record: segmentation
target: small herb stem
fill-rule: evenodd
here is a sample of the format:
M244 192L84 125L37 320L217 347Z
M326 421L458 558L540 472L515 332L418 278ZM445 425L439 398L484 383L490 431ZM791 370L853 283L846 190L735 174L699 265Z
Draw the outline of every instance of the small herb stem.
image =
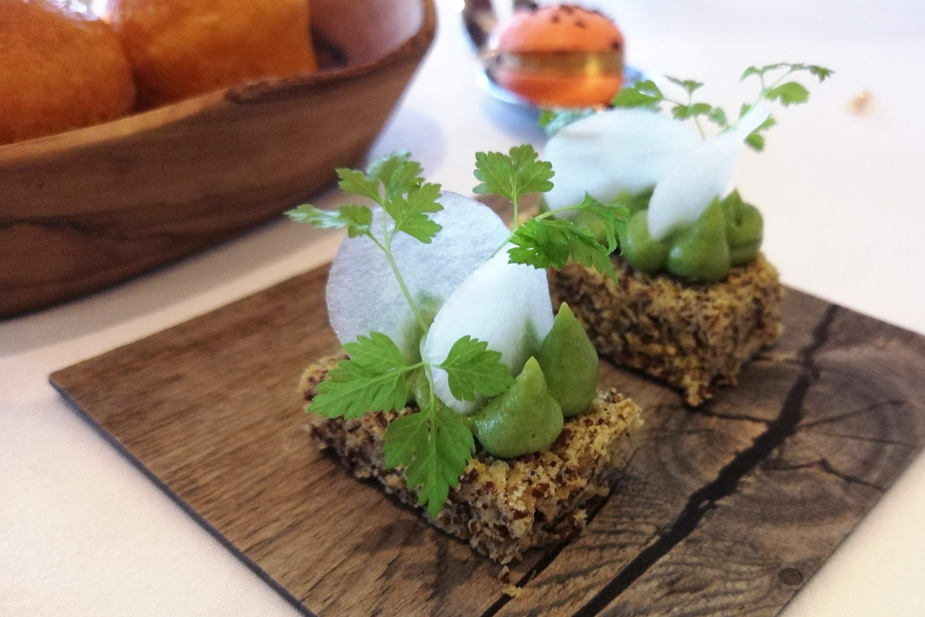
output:
M693 120L698 132L703 140L707 139L706 138L706 134L700 120L697 116L693 116ZM689 91L688 94L688 106L690 109L693 105L693 92Z
M706 140L706 134L702 125L699 118L695 116L693 119L695 125L702 140Z
M425 360L425 354L424 352L427 336L426 331L419 341L419 354L422 359L419 364L424 367L425 375L428 381L429 387L429 403L431 407L435 404L435 400L434 383L431 363Z
M425 357L424 350L426 339L426 333L421 338L419 342L419 350L422 360L419 365L423 366L426 378L428 382L428 387L429 393L426 408L419 410L428 414L432 429L433 427L433 416L436 409L436 402L435 385L433 375L433 367L430 363L423 359ZM435 441L435 438L433 430L431 430L428 438L428 442Z
M540 213L532 217L535 220L542 220L553 217L558 213L569 211L583 211L587 209L579 205L574 206L568 206ZM496 256L510 241L513 236L518 226L516 224L510 235L492 252L491 257Z
M576 206L568 206L566 207L558 208L554 210L549 210L543 213L539 214L534 218L541 220L553 217L556 213L568 211L579 211L583 209L583 208Z
M796 70L791 66L788 71L784 73L770 84L769 86L765 86L764 75L761 75L761 81L762 89L757 100L753 105L757 105L762 100L766 98L769 92L778 86Z
M490 258L495 257L509 242L517 228L520 226L519 217L518 190L517 192L516 185L512 190L512 195L511 200L513 212L513 224L511 234L491 253ZM543 216L540 215L534 218L540 218Z
M688 93L688 101L685 103L666 97L663 98L667 103L678 106L690 108L693 104L693 97L692 93ZM706 140L706 133L698 117L690 114L689 119L692 120L702 140Z
M519 213L518 196L516 191L512 199L513 213L513 225L512 230L516 230L519 225Z
M412 296L398 268L391 251L391 242L392 236L386 229L385 234L385 241L381 242L371 234L367 234L373 241L384 253L392 271L409 306L420 328L425 332L428 330L428 324Z

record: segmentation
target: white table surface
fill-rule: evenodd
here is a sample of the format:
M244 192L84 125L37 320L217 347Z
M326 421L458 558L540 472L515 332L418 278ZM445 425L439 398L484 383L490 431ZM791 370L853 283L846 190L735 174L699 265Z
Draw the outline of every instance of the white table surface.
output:
M332 254L339 237L319 234L281 219L243 237L159 271L91 297L0 323L0 615L281 616L297 612L176 506L64 404L46 380L49 373L206 312L314 267ZM650 74L692 78L708 83L710 96L734 108L753 92L736 84L745 66L782 61L818 63L838 71L832 81L815 87L810 105L781 110L764 154L742 156L734 181L746 198L762 207L766 222L766 250L787 284L914 331L925 334L925 286L920 259L925 230L925 92L920 65L925 58L925 6L917 0L823 0L612 0L595 4L617 19L626 33L629 63ZM488 99L473 79L477 68L457 21L458 3L438 0L440 26L436 44L372 154L409 149L424 165L429 178L457 192L469 192L475 183L471 173L476 150L505 150L524 141L541 145L543 137L530 114ZM919 457L783 613L788 617L920 616L925 607L925 457ZM869 108L859 115L849 104L863 90L870 94ZM335 205L339 196L332 192L316 199L318 205Z

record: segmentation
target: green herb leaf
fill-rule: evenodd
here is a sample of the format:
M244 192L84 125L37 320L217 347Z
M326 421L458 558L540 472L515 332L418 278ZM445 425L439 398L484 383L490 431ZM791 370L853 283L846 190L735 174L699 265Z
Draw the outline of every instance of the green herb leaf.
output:
M765 98L771 101L777 101L786 106L793 104L806 102L809 97L809 92L805 87L797 82L790 81L769 89L765 92Z
M743 73L740 79L743 80L750 76L756 76L763 79L767 74L781 71L786 68L783 77L796 72L806 71L817 78L821 82L830 77L835 72L827 68L816 65L811 65L800 63L777 63L759 67L748 67Z
M609 251L602 247L592 235L583 229L577 227L576 231L570 239L569 248L571 260L582 265L590 267L607 276L616 284L617 277Z
M412 191L423 183L422 173L423 169L418 162L411 160L409 152L393 152L371 163L367 170L368 176L382 183L385 189L385 202L395 196Z
M538 155L532 145L526 144L511 148L508 155L497 152L476 152L476 168L474 175L481 182L472 190L478 194L493 194L505 197L514 202L521 196L532 193L549 191L553 185L550 180L553 175L551 164L538 159Z
M717 124L722 128L726 128L728 125L726 121L726 113L718 107L714 107L707 103L692 103L688 105L676 105L671 108L671 115L678 120L685 120L701 118L705 118Z
M728 127L728 121L727 116L724 110L718 107L712 107L710 111L706 115L707 118L719 126L723 128Z
M594 113L594 109L589 109L569 110L543 110L540 114L538 121L539 126L545 130L547 136L551 136L555 134L564 127L582 118L590 116Z
M611 101L611 106L617 108L645 108L657 110L659 105L665 98L658 86L652 80L641 80L630 86L623 87Z
M740 81L741 81L751 76L755 76L762 77L767 72L771 70L775 70L784 65L780 64L773 64L762 67L749 66L740 77Z
M308 411L330 417L357 418L371 411L387 411L404 408L408 397L405 374L416 367L409 367L400 350L387 335L374 331L368 337L359 336L356 342L345 344L344 348L349 357L338 364L317 387L317 394L308 407Z
M413 490L417 488L419 505L426 506L431 517L436 518L448 496L450 487L456 485L469 460L474 443L473 435L458 416L441 408L429 408L396 419L388 425L383 448L386 466L392 468L404 466L408 487Z
M344 344L344 349L350 359L350 363L376 373L384 373L397 369L410 370L401 351L387 335L379 332L372 332L367 336L359 336L356 341Z
M598 200L586 193L583 200L575 209L587 212L595 217L601 225L604 232L605 248L608 253L612 253L617 248L618 238L624 231L631 215L632 209L638 202L640 207L647 207L651 196L651 191L645 191L640 195L633 196L627 193L623 193L612 203L605 203Z
M517 228L510 238L509 243L516 245L508 251L510 263L518 263L532 266L539 269L550 268L561 268L569 261L569 237L573 230L573 225L570 221L559 219L554 220L534 218L527 221Z
M567 220L534 218L527 221L515 230L510 240L515 246L508 251L510 263L526 264L540 269L551 268L561 268L570 260L595 269L616 281L616 275L607 248L598 242L591 233Z
M475 401L478 395L495 396L507 390L515 381L506 367L501 361L502 353L487 349L487 343L467 335L457 340L451 348L446 359L438 366L447 372L450 391L458 400Z
M338 186L344 191L356 195L366 197L378 203L381 199L380 192L380 183L377 179L370 177L361 171L350 169L338 169L337 173L340 179Z
M387 468L407 467L413 462L417 449L423 449L420 444L426 444L429 438L428 414L421 410L416 413L412 413L397 418L388 425L383 444L384 463Z
M813 75L817 77L820 83L831 76L835 72L831 70L817 65L804 65L803 68Z
M763 150L765 146L765 137L762 132L766 131L777 124L776 120L770 115L762 124L751 133L748 136L745 141L750 147L759 152Z
M810 94L806 87L796 81L786 80L791 75L798 72L808 72L822 82L834 73L830 70L817 65L782 63L776 63L763 66L750 66L741 74L741 80L751 77L756 77L760 81L761 89L755 101L743 106L740 119L746 111L761 101L775 102L785 106L807 102ZM699 122L699 118L706 118L723 129L729 128L727 114L720 108L691 100L691 95L703 85L699 82L667 77L669 82L684 89L688 98L687 104L663 96L663 100L674 104L671 111L674 118L681 120L693 120L704 138L706 137ZM764 148L765 138L761 131L766 131L774 122L764 124L747 138L747 143L758 151Z
M665 76L667 80L683 88L689 94L691 94L703 86L703 83L692 80L683 80L675 78L669 76Z
M347 227L350 237L368 234L372 221L372 212L369 207L358 205L344 205L334 212L319 209L309 204L303 204L284 213L294 222L307 223L319 228L337 229Z
M382 205L395 222L394 231L408 234L426 244L430 243L435 235L442 229L440 225L429 218L427 214L443 210L443 206L436 201L440 195L440 185L427 183L419 186L408 191L406 196L396 195Z

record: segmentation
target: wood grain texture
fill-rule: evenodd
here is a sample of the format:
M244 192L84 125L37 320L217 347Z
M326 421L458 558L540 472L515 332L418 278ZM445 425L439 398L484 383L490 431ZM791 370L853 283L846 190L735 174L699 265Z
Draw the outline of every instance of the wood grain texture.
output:
M266 221L331 185L336 180L335 168L356 165L381 130L432 41L436 27L433 0L360 0L348 3L320 0L311 5L319 32L349 62L344 68L308 75L263 81L209 94L105 124L25 142L0 146L0 183L5 197L0 205L0 319L97 290L215 244Z
M111 440L245 561L304 612L327 616L363 614L482 616L505 615L776 615L899 475L925 441L925 339L792 290L785 297L782 341L745 368L738 387L722 389L714 401L694 410L683 405L676 393L641 375L604 366L603 385L618 385L646 410L646 425L612 495L598 505L586 533L567 545L534 554L510 570L510 580L523 588L516 599L504 594L500 567L421 522L414 513L393 503L370 485L357 482L309 444L296 386L301 367L339 347L327 324L323 298L324 268L300 276L194 320L54 374L51 382Z

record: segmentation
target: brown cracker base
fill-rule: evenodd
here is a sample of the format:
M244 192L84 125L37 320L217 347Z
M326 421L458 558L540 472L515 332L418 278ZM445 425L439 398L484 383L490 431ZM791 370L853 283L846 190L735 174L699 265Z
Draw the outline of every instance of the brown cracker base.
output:
M550 271L550 287L555 307L565 300L585 327L599 353L616 363L638 369L681 390L687 403L695 406L712 397L714 385L734 385L740 368L762 347L772 344L780 333L780 304L783 292L776 269L760 254L748 264L731 269L725 281L712 284L686 282L665 274L652 275L636 272L618 257L613 260L618 276L617 284L598 272L579 265L570 264L558 271Z
M641 425L640 407L613 390L596 399L587 413L566 420L562 433L550 448L542 452L507 460L495 458L479 450L469 462L457 486L452 488L443 509L435 520L422 510L423 517L436 527L467 542L474 549L503 564L520 559L528 549L560 543L579 534L586 524L585 507L592 498L607 494L610 490L611 472L625 462L630 447L625 442L629 432ZM408 488L403 469L385 469L382 447L387 426L392 420L414 410L406 408L398 412L370 413L356 419L329 419L312 415L311 436L321 449L330 449L357 478L377 480L386 492L408 506L417 508L417 492ZM299 389L310 402L317 385L341 357L325 358L306 370Z

